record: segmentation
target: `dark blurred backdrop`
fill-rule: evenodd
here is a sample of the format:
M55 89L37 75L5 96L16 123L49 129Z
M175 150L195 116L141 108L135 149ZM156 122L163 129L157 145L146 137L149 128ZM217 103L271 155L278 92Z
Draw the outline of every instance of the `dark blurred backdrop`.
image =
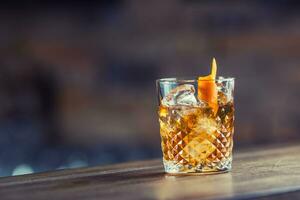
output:
M254 145L275 144L300 141L300 109L298 105L300 98L299 86L300 82L300 3L295 0L260 1L172 0L156 1L124 0L108 0L89 3L85 1L61 2L48 1L41 3L30 1L1 3L0 10L0 176L12 175L58 169L97 165L151 158L160 156L160 141L156 109L155 79L163 77L194 76L208 74L211 57L215 56L219 64L219 75L236 77L236 113L235 150Z

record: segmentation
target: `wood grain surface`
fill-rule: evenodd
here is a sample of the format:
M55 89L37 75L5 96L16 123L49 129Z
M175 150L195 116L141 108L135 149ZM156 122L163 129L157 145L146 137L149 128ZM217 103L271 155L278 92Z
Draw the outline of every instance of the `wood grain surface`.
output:
M51 200L70 199L74 200L81 199L177 199L250 199L254 198L267 199L271 198L282 199L296 198L300 197L300 145L292 145L283 147L274 147L255 149L235 153L232 172L228 173L213 175L187 176L171 176L164 173L161 160L142 161L108 166L56 171L36 174L0 178L0 200L12 199L23 199L27 200L32 199L47 199Z

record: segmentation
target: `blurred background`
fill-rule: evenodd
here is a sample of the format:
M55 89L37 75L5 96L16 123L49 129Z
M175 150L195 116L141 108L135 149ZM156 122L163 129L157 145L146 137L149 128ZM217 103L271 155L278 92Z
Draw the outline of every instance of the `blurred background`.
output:
M238 1L174 0L155 1L125 0L104 0L91 3L85 1L65 2L45 1L41 3L30 1L1 3L0 10L0 176L5 176L59 169L110 164L114 163L161 157L157 114L157 102L155 86L155 79L165 77L179 77L203 75L208 74L211 58L215 56L219 64L219 75L236 77L236 91L235 95L236 111L235 150L257 145L280 144L300 141L300 108L298 104L300 100L299 86L300 82L300 2L295 0Z

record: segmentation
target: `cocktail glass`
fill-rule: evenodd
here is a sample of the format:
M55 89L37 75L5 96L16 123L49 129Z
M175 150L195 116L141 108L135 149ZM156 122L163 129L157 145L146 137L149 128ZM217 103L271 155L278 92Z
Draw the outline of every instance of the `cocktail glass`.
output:
M234 78L226 78L220 77L213 80L200 80L196 78L184 79L170 78L160 79L156 80L159 104L158 111L160 128L161 142L165 172L170 173L217 173L231 170L234 126ZM201 97L208 94L212 96L208 91L201 90L201 87L211 84L215 85L215 103L205 101L206 98Z

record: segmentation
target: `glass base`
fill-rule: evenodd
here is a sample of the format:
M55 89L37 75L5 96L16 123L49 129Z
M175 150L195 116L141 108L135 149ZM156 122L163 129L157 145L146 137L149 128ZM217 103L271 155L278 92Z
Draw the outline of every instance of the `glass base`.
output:
M163 160L165 172L167 173L174 174L188 174L192 175L203 174L213 174L229 172L231 170L231 166L232 160L230 159L225 160L227 161L221 161L223 162L216 163L213 165L200 165L194 166L187 164L182 164L172 161Z

